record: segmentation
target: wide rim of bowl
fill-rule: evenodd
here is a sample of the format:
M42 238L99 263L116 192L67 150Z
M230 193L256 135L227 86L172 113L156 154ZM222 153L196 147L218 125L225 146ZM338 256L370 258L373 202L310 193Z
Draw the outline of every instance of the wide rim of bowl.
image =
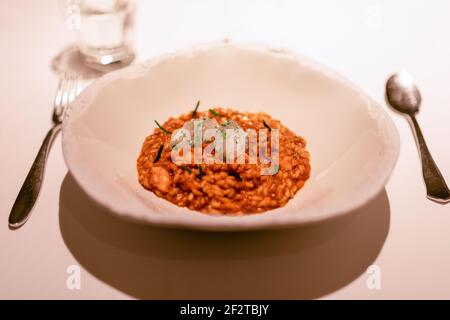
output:
M388 113L373 99L361 89L339 73L311 59L288 49L259 44L243 43L233 43L226 40L221 42L216 42L196 45L152 58L146 61L106 74L85 89L67 108L65 112L62 127L62 149L65 162L73 178L89 197L114 214L129 221L165 227L169 227L215 231L241 231L261 229L275 229L313 224L340 217L361 207L372 200L382 191L390 177L397 162L400 150L400 140L398 130ZM299 65L313 70L352 89L366 101L367 111L378 124L383 126L385 141L389 147L383 154L385 169L377 175L373 175L364 190L359 190L353 195L353 199L338 207L330 208L312 207L302 208L302 210L321 213L307 219L302 215L291 215L282 219L274 215L259 214L244 216L214 216L203 214L206 218L202 220L192 219L190 215L183 217L167 215L146 215L144 219L132 215L128 212L112 205L108 199L95 193L88 182L81 178L82 174L79 167L72 163L72 153L69 143L74 137L70 129L71 120L75 115L80 114L87 108L95 97L97 92L110 83L118 79L129 78L138 78L150 70L152 66L162 61L179 56L187 56L218 47L219 46L232 46L239 49L250 50L293 60Z

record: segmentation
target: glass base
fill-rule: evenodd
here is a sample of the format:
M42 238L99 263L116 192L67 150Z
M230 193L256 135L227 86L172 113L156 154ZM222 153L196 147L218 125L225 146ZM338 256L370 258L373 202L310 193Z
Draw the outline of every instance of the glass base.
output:
M135 58L134 52L130 51L124 52L114 52L101 54L91 55L87 55L82 53L84 62L87 66L93 69L103 72L108 72L113 70L122 68L130 64Z

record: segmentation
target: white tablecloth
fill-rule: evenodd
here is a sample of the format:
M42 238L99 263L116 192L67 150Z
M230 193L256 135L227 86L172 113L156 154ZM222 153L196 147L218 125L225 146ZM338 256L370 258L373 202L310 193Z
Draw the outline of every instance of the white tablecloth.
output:
M74 39L65 28L62 1L5 0L0 2L0 39L1 46L0 75L0 147L0 215L0 298L207 298L450 298L450 206L439 205L426 200L417 151L407 121L390 111L401 135L401 152L397 166L384 192L372 203L347 218L320 226L281 231L234 234L218 234L158 229L133 225L113 219L96 207L73 182L64 163L59 138L55 142L49 158L43 188L31 218L23 228L12 232L6 224L9 212L43 138L51 123L52 101L58 80L51 68L52 59ZM138 61L191 44L229 38L233 41L261 42L293 49L339 71L384 105L383 96L384 83L388 75L400 69L406 69L414 74L423 94L423 108L418 117L430 149L445 178L450 182L449 120L450 116L450 2L417 0L347 0L341 1L235 0L141 1L137 5L136 42ZM80 290L67 287L68 272L80 267ZM372 270L379 275L380 289L370 287Z

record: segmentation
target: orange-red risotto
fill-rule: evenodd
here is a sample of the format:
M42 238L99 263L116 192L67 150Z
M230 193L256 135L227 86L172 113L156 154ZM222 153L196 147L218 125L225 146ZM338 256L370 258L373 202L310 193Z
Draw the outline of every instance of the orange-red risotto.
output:
M241 112L229 109L217 108L202 112L196 111L174 118L172 117L154 129L153 133L145 139L141 152L137 160L137 166L139 182L147 189L152 191L159 197L163 198L179 206L207 213L220 214L242 214L257 213L284 206L296 193L304 185L310 174L309 152L305 149L306 143L305 139L299 136L265 113L255 113ZM248 163L250 147L245 149L245 163L221 163L207 164L204 159L200 163L192 163L181 165L174 163L171 156L174 146L171 137L176 130L184 127L194 119L209 119L217 121L217 127L226 126L231 122L237 125L245 131L265 129L270 146L270 139L274 129L278 129L279 135L279 163L273 175L262 175L260 170L270 165L257 160L257 163ZM204 148L209 144L202 142Z

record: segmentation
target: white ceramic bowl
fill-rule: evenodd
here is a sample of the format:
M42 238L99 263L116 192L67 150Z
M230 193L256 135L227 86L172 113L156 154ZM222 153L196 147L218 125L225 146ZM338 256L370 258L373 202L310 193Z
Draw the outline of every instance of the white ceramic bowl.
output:
M71 174L87 194L119 216L151 224L213 230L236 230L273 228L311 223L342 215L365 204L382 190L394 167L399 153L399 139L397 130L387 113L367 95L337 74L307 59L288 52L264 47L220 43L199 46L153 59L106 75L87 88L70 106L66 113L63 126L63 153ZM307 183L285 207L260 214L237 217L208 215L178 207L146 190L138 183L136 161L145 137L154 129L154 120L165 121L168 117L191 111L197 100L201 100L201 107L224 106L254 112L263 111L282 121L285 125L307 139L311 158L311 176Z

